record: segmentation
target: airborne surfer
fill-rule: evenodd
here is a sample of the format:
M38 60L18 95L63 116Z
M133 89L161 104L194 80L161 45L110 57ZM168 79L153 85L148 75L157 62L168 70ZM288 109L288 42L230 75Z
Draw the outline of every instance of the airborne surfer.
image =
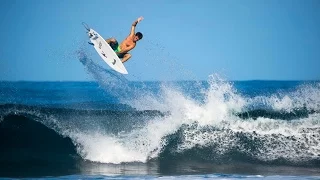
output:
M106 39L106 41L112 48L116 53L123 63L127 61L128 59L132 57L132 55L128 53L128 52L134 48L135 48L137 42L142 39L143 36L141 32L139 32L135 33L135 29L137 24L142 20L143 20L143 17L139 17L136 21L133 22L130 33L124 41L119 45L117 40L114 38L112 38Z

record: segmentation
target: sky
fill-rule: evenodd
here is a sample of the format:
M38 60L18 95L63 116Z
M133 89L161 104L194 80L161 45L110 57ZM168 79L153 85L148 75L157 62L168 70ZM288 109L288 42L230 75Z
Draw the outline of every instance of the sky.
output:
M145 19L137 25L136 30L142 32L144 37L131 52L132 58L124 64L130 74L124 76L129 80L207 80L209 75L218 74L229 80L320 80L320 0L314 0L175 0L164 0L160 1L150 0L113 1L97 0L3 0L0 7L1 46L0 51L0 80L13 81L82 81L93 80L92 76L80 62L76 52L82 51L96 63L106 69L110 69L108 65L103 62L94 49L87 44L88 40L86 32L81 23L85 22L104 38L115 37L120 42L128 35L133 21L142 15Z

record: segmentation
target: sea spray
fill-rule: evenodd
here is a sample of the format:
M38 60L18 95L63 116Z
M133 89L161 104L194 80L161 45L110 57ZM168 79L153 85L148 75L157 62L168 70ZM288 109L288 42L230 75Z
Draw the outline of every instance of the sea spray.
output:
M151 95L145 99L142 97L135 99L129 104L133 107L140 110L147 109L159 109L170 112L167 116L150 119L147 123L131 131L120 135L112 136L105 134L100 134L101 142L99 139L97 144L93 143L87 144L83 140L84 148L86 154L84 158L105 163L114 163L140 161L145 163L149 159L157 159L170 149L169 157L175 154L182 154L195 148L199 150L204 149L211 149L207 160L214 160L223 159L227 157L231 158L230 153L235 152L244 155L257 161L270 162L280 159L290 162L303 162L317 159L320 152L317 145L320 141L316 134L319 130L319 115L315 114L307 118L290 121L270 119L261 117L257 119L242 119L235 114L243 111L254 101L238 94L234 87L231 83L220 79L215 76L210 76L209 89L201 89L206 97L204 103L200 103L191 97L186 95L180 91L169 86L162 85L160 96L156 96L150 92L143 92ZM100 154L90 150L100 147L103 138L107 141L103 151ZM178 137L177 144L170 144L173 136ZM260 97L269 102L270 97ZM207 157L203 153L200 157ZM240 158L233 157L235 161ZM114 159L109 157L117 157Z

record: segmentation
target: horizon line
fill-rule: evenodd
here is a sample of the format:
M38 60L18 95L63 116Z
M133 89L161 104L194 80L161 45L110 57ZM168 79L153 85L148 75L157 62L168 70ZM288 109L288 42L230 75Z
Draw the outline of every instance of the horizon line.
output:
M91 80L0 80L0 82L97 82L99 81ZM309 79L305 80L301 79L293 79L289 80L283 79L248 79L246 80L222 80L225 81L320 81L320 79ZM209 81L207 80L127 80L130 82L171 82L188 81Z

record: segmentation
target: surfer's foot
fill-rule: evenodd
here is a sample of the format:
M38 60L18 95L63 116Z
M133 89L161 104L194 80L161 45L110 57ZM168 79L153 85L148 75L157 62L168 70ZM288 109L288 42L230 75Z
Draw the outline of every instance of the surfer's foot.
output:
M95 45L93 43L89 42L88 43L88 44L93 45Z

